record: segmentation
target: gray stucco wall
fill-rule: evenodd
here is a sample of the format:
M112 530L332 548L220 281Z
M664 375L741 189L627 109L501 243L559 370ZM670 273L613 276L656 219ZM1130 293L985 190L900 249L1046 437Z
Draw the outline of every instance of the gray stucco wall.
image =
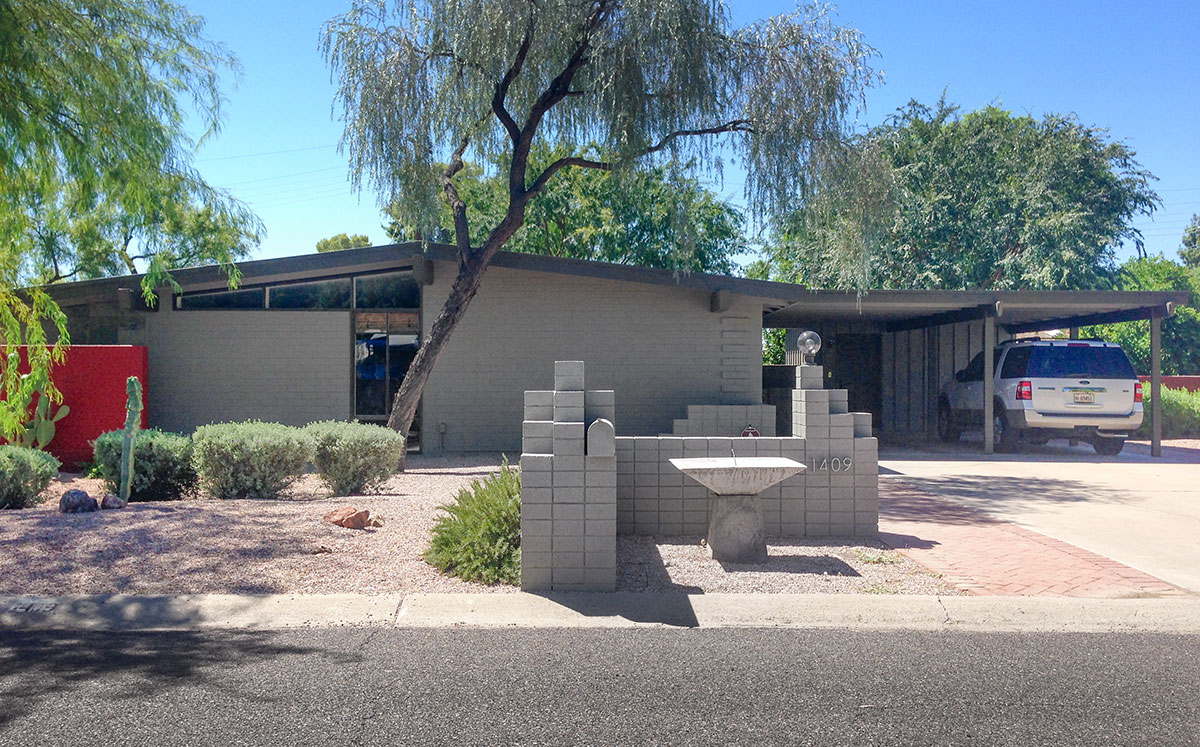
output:
M352 339L349 312L263 311L164 311L146 316L145 334L149 352L149 419L151 426L184 433L209 422L255 419L301 425L320 419L348 419L351 414Z
M494 267L488 270L479 292L438 361L423 394L423 447L429 454L444 451L507 450L515 457L521 446L523 392L553 380L555 360L586 360L588 388L616 390L618 432L624 435L654 435L672 432L673 419L686 417L688 404L761 404L761 300L735 296L728 311L711 313L709 292L611 280L521 271ZM454 267L437 262L434 283L423 290L423 326L427 335L453 281ZM439 433L439 424L446 423L445 434Z

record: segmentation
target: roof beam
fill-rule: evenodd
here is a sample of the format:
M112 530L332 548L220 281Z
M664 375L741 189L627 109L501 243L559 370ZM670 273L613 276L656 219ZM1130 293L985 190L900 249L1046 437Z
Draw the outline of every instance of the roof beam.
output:
M1161 305L1075 316L1054 318L1040 321L1034 321L1002 325L1009 334L1016 334L1074 327L1150 319L1154 317L1168 317L1174 315L1174 303L1168 303Z
M967 321L973 321L1002 315L1003 309L1001 302L994 302L971 307L936 313L888 323L885 327L886 332L899 332L926 328Z

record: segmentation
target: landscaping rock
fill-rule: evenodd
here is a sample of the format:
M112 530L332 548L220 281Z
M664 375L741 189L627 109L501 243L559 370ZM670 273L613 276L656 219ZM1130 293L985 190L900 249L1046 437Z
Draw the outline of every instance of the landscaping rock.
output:
M339 526L343 526L343 521L348 517L358 512L358 508L351 506L342 506L331 511L324 515L323 519L327 522Z
M119 497L111 493L105 494L100 503L100 508L105 510L110 509L121 509L127 507L127 501L123 500Z
M342 526L353 529L365 529L369 527L379 527L383 525L383 520L372 512L368 510L361 510L345 518L342 523Z
M68 514L78 513L93 512L99 510L99 503L86 492L78 489L72 489L64 492L61 497L59 507L60 512Z
M344 506L331 511L324 516L324 520L329 523L351 529L365 529L371 527L381 527L384 523L383 519L369 510L360 510L352 506Z

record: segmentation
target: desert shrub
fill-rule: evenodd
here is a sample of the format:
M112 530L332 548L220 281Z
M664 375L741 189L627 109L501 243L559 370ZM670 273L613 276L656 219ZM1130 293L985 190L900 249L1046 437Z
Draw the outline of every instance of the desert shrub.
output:
M0 509L12 508L17 509L28 507L38 502L41 494L56 475L61 464L55 457L40 450L12 445L2 445L0 449Z
M483 480L473 481L469 489L461 490L453 503L439 507L447 514L437 519L431 543L424 555L427 562L445 572L465 580L493 584L499 583L518 584L520 579L520 474L505 461L499 473L493 473Z
M297 478L304 472L313 455L313 440L302 429L275 423L249 421L209 425L198 428L193 436L194 446L193 463L202 489L213 498L246 498L265 499L276 498Z
M134 470L130 493L130 501L158 501L177 500L192 492L198 482L193 462L193 441L185 435L152 429L138 431L134 440ZM93 443L94 471L105 481L107 491L115 494L119 491L121 454L124 433L121 429L103 433Z
M1184 438L1200 436L1200 392L1189 392L1188 390L1162 387L1161 391L1163 420L1162 438ZM1145 392L1144 409L1145 415L1143 424L1136 434L1140 438L1147 439L1151 437L1151 401L1149 383L1144 383L1143 387Z
M358 494L377 489L394 473L405 449L405 439L397 432L384 426L336 421L323 421L310 424L303 429L312 439L315 447L313 463L322 479L335 496Z

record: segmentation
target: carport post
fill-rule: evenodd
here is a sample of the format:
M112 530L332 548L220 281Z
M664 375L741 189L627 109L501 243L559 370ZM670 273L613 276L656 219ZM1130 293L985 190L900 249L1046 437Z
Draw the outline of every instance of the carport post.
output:
M1161 385L1161 315L1157 310L1151 314L1150 323L1151 353L1151 414L1152 424L1151 453L1152 457L1161 457L1162 419L1162 406L1160 393Z
M994 313L987 313L984 317L984 355L983 378L984 412L983 419L984 453L989 455L994 453L994 431L993 427L995 386L994 381L994 351L996 340L995 317Z

